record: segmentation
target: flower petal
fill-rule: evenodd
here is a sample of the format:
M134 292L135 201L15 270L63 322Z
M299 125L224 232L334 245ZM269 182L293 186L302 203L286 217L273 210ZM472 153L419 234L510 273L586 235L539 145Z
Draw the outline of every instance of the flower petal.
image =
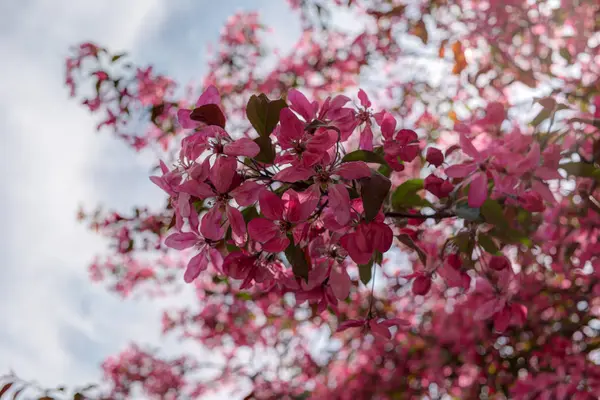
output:
M280 198L274 193L267 190L264 191L259 194L259 201L260 207L262 214L269 219L274 220L282 220L284 211L284 201Z
M255 203L258 199L260 193L265 187L253 181L248 180L243 183L239 186L230 192L230 194L240 206L248 206Z
M264 243L272 239L279 231L279 227L272 221L268 219L264 218L255 218L249 222L247 227L250 237L254 240L259 242Z
M293 183L309 179L315 172L311 169L312 168L291 166L282 170L273 177L273 179L284 182Z
M166 238L164 243L167 247L178 250L183 250L194 246L198 241L198 237L195 233L191 232L187 232L183 233L178 232L172 234Z
M361 161L352 161L343 163L335 170L335 174L339 174L342 178L350 180L358 179L371 176L371 170L365 162Z
M196 279L201 272L207 269L208 265L208 260L207 256L204 251L191 258L188 264L186 270L184 274L184 281L187 283L191 283L195 279Z
M223 150L224 154L232 156L238 156L255 157L260 151L260 147L252 140L248 138L241 138L225 145Z
M475 175L470 184L468 196L468 203L469 207L473 208L477 208L481 207L487 198L488 194L488 181L487 176L484 172L480 172Z

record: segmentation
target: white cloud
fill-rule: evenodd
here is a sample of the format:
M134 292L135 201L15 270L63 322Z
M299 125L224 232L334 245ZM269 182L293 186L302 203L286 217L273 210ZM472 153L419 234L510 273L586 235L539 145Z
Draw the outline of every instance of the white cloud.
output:
M104 243L74 220L79 202L94 204L99 195L90 172L106 162L104 150L113 138L93 134L94 120L68 96L62 82L64 59L70 44L87 38L118 48L131 48L151 24L159 22L160 6L159 2L142 0L124 3L116 1L94 2L65 2L39 1L5 4L0 23L9 30L0 34L0 46L3 50L2 73L0 81L2 184L1 208L4 213L0 252L2 256L0 319L0 374L12 369L26 378L34 378L47 385L82 383L98 379L98 362L109 353L117 351L131 339L146 335L147 323L156 317L150 308L136 309L132 304L123 304L101 289L88 283L86 267L94 254L103 251Z
M163 37L164 30L173 25L174 11L166 1L54 1L34 0L26 2L3 2L0 6L0 47L4 51L0 78L0 163L3 171L0 188L0 208L2 227L0 234L0 375L12 369L24 378L37 380L43 385L82 384L100 379L99 363L107 356L116 353L132 341L151 344L160 342L159 314L161 307L155 303L122 301L88 280L86 268L94 255L106 251L106 243L74 220L79 204L91 206L100 203L125 211L133 204L162 204L163 196L146 178L151 157L138 157L107 133L95 134L96 121L71 98L63 85L64 59L70 46L84 40L91 40L115 50L137 49L137 56L150 62L159 62L167 73L172 66L179 74L200 78L196 67L205 60L203 54L196 58L196 65L181 68L189 53L178 54L177 59L161 59L160 49L154 50L152 40L161 40L165 47L178 38ZM257 7L268 7L267 18L277 22L277 44L286 45L285 35L293 33L277 11L286 5L272 6L271 2L256 2ZM198 45L194 50L201 52L207 44L197 35L216 37L215 32L204 29L187 31L186 46ZM231 2L225 11L218 7L211 11L226 18L237 7ZM187 8L195 12L201 7L196 3L189 3ZM167 342L169 348L175 348L173 342Z

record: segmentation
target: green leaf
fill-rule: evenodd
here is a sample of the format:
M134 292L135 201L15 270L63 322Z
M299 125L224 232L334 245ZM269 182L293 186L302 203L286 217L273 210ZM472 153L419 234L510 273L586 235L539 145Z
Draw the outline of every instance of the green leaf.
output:
M586 177L590 178L599 179L600 177L600 168L596 167L594 164L581 162L569 162L571 163L560 164L558 168L564 169L567 173L567 174L579 177Z
M570 63L572 57L569 51L566 47L564 47L559 50L559 54L568 62Z
M258 144L260 148L260 153L253 158L260 162L267 164L272 164L275 158L275 150L273 146L272 142L269 136L260 136L253 141Z
M389 178L392 172L392 170L387 163L381 165L378 170L379 173Z
M367 285L372 278L372 272L374 264L373 260L371 260L368 264L360 265L358 265L359 271L359 275L360 279L363 284Z
M455 212L457 216L471 222L478 221L481 216L479 208L473 208L469 207L467 203L461 203L456 206Z
M453 241L461 252L466 254L468 259L470 260L474 249L475 243L472 239L470 233L465 231L458 234L452 239Z
M237 292L235 296L239 299L249 301L247 300L252 300L252 296L248 293L244 292Z
M424 183L423 179L410 179L401 184L395 191L392 196L392 207L395 209L400 209L415 206L421 204L423 199L415 193L424 188Z
M391 181L386 177L375 171L372 171L371 177L360 179L361 187L361 196L363 203L366 221L370 221L374 219L378 213L389 192L391 185Z
M355 161L363 161L369 163L378 163L383 165L387 165L387 163L382 155L370 151L364 150L357 150L347 154L343 157L342 162Z
M253 95L249 100L246 107L246 115L251 124L261 137L268 137L275 128L279 120L281 110L287 107L286 102L282 99L270 101L265 94L260 94L259 96Z
M292 238L290 238L290 244L285 251L285 254L287 259L291 265L295 276L300 277L306 280L308 279L309 264L307 258L307 256L302 248L297 247L294 243Z
M478 242L481 247L486 251L489 253L493 254L497 254L499 251L499 249L494 241L489 235L483 234L479 234L478 238Z
M115 62L127 54L128 53L118 53L120 54L116 54L111 58L111 62L113 63Z
M259 217L258 211L257 210L255 206L249 206L251 207L247 207L243 210L241 212L245 222L247 223L256 218Z
M425 252L415 243L409 235L405 234L401 234L397 236L397 237L400 242L404 244L408 247L416 251L418 256L423 264L426 265L427 259Z
M502 206L497 200L487 199L482 206L480 210L486 222L495 225L500 229L505 230L509 229L509 225L504 215L504 211Z
M530 123L531 126L536 127L542 123L545 120L551 116L552 110L553 109L547 108L543 108L538 114Z
M494 236L498 238L504 242L512 244L521 244L527 247L531 247L533 243L530 239L521 232L517 230L510 228L506 230L501 230L497 228L493 228L489 233Z

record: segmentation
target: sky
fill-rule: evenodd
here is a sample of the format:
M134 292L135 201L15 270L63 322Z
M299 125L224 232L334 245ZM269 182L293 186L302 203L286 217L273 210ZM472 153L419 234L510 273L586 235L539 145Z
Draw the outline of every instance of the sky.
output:
M182 83L200 79L206 71L206 49L209 42L215 43L226 18L238 9L259 9L266 23L274 28L273 41L284 49L300 35L299 22L284 2L239 0L215 3L206 0L169 2L156 0L107 1L29 0L16 2L0 1L0 155L0 218L3 228L0 233L0 375L12 370L23 378L36 380L44 386L81 385L101 379L100 362L123 349L133 340L145 344L166 344L168 350L178 345L160 338L160 305L140 300L123 301L88 279L87 267L94 256L106 252L106 242L75 220L77 209L82 203L89 209L99 204L125 212L138 203L158 207L164 203L164 194L151 184L148 177L153 158L151 154L137 155L107 132L95 133L96 120L69 95L64 85L64 63L69 47L83 41L93 41L113 50L127 50L136 62L154 64L159 72L169 74Z

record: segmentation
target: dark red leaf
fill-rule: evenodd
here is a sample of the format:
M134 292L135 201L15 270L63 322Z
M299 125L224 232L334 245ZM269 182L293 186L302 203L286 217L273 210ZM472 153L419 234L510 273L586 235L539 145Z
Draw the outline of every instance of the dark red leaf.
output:
M195 121L202 122L208 125L215 125L224 128L225 126L226 120L224 115L220 108L215 104L207 104L194 109L189 118Z
M13 384L13 382L10 382L6 384L0 389L0 397L8 391Z

